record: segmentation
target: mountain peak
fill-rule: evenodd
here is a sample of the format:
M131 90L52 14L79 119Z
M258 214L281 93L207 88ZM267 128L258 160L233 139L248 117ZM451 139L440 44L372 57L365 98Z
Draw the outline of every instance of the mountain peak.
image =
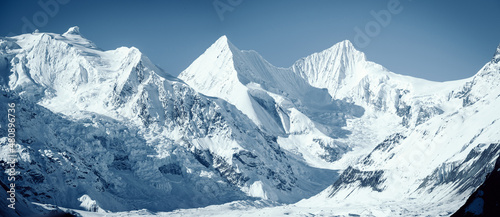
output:
M344 40L335 44L331 47L323 51L324 52L332 52L330 51L340 52L345 54L350 53L362 53L356 49L350 40Z
M74 26L70 28L63 34L63 36L70 35L81 35L80 30L78 26Z
M312 54L297 61L292 67L295 72L310 83L312 86L320 88L327 88L333 97L338 97L343 96L353 88L359 81L372 72L384 71L375 65L370 66L363 52L357 50L349 40L344 40L335 44L331 47L322 51Z
M231 52L235 51L239 51L239 49L237 48L231 43L226 35L223 35L218 39L216 41L209 49L217 49L224 50L224 48L228 48Z
M224 84L227 79L237 79L233 62L234 54L240 52L228 39L226 35L224 35L219 38L200 56L186 69L177 76L192 86L196 91L201 92L211 89L213 84Z
M226 35L222 35L222 36L218 38L220 39L217 39L216 43L219 42L223 43L227 43L229 41Z
M336 44L338 44L344 47L353 47L354 49L354 46L350 40L347 39L340 42Z

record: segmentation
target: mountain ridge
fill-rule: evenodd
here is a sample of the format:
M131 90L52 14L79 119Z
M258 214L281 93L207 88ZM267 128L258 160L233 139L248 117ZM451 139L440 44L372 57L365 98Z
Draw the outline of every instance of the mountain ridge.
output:
M334 142L334 138L344 137L350 132L342 129L346 124L346 119L361 116L364 112L361 107L339 100L332 99L327 90L314 87L309 84L302 78L294 73L290 69L275 67L265 60L256 51L241 51L229 42L226 37L221 37L186 69L178 77L199 92L209 96L219 97L234 105L251 119L258 127L279 137L278 141L286 149L296 153L307 162L316 166L329 167L323 161L330 161L338 158L351 147L344 144ZM285 142L294 136L308 144L309 150L305 150L295 142ZM338 147L338 151L332 151Z
M301 59L288 68L275 67L254 51L239 50L225 35L221 37L176 78L164 72L135 47L104 51L81 35L79 28L73 26L65 34L35 33L0 39L0 70L3 74L1 102L16 101L19 106L19 166L26 171L20 174L23 200L66 207L76 210L126 212L133 210L169 211L182 208L195 208L232 202L228 206L276 206L276 202L293 204L270 209L285 215L281 208L303 210L321 207L331 214L386 216L425 213L431 215L452 214L485 179L481 175L492 169L500 153L497 110L500 100L498 52L479 72L470 78L451 82L434 82L398 75L369 60L348 41L343 41L325 50ZM7 149L1 148L0 161L5 162ZM8 143L7 137L0 137L0 144Z
M495 122L488 122L484 116L497 117L491 112L498 101L496 94L499 90L495 84L499 78L496 56L472 77L454 81L436 82L395 74L375 63L367 61L365 55L358 51L347 41L343 41L325 50L300 59L292 67L279 69L292 71L314 87L326 88L334 99L344 100L362 106L366 113L352 120L361 120L361 125L355 125L348 129L354 132L370 133L370 131L360 131L357 127L366 127L366 123L381 122L403 126L390 129L390 134L381 134L375 129L375 134L383 135L384 139L374 139L369 142L379 145L365 146L359 145L349 146L349 150L341 158L334 158L334 165L351 157L350 154L356 150L363 153L350 159L344 166L350 165L342 174L337 184L330 187L329 193L322 193L297 204L306 206L326 205L322 202L345 204L346 198L352 198L353 202L358 201L361 195L374 194L370 203L396 195L403 199L390 202L405 203L406 192L388 190L405 183L413 183L416 187L408 186L407 191L426 201L433 201L429 195L457 194L455 198L442 198L446 203L456 204L447 208L450 213L483 179L472 171L480 170L486 172L491 168L496 155L500 154L494 145L499 140L495 138L494 129L498 128ZM427 186L430 181L422 183L413 179L409 173L403 178L397 176L405 167L420 174L424 180L435 180L444 169L448 181L435 181L436 188ZM405 157L412 157L412 152L419 158L434 163L425 170L411 162L405 161ZM456 183L463 190L443 193L432 188L441 189L446 188L451 183ZM429 134L445 137L457 144L463 144L461 148L443 140L435 141ZM451 174L458 170L471 171L464 180ZM453 138L455 127L446 123L451 122L463 127L457 130L465 134ZM467 126L478 126L470 130L477 130L480 125L482 130L476 133L466 132ZM284 139L279 144L285 147L292 141ZM441 158L434 153L423 150L439 150ZM271 70L263 70L262 73L276 73ZM437 148L440 143L449 149ZM195 86L189 79L185 79L188 84ZM235 65L240 60L234 57ZM473 114L474 107L479 113ZM428 189L428 196L423 189ZM421 140L425 144L417 144ZM476 138L482 138L482 143ZM470 141L464 145L464 140ZM180 77L183 80L183 72ZM331 195L326 197L320 195Z
M25 155L18 165L32 172L21 174L24 181L17 183L24 188L27 200L43 203L53 203L57 205L77 209L80 203L79 199L97 204L102 210L119 211L143 208L160 211L203 206L227 202L237 199L255 200L259 198L291 203L319 191L328 184L322 177L337 175L336 171L313 168L291 157L277 145L274 136L260 130L244 115L232 105L220 99L207 97L197 92L179 79L163 75L164 71L158 68L136 48L120 48L109 51L102 51L80 35L71 34L70 38L52 33L32 33L0 40L0 44L11 42L17 46L1 46L1 59L7 58L9 79L2 102L19 95L20 117L19 143ZM1 160L5 162L7 149L2 149ZM158 198L156 202L147 202L152 198ZM7 143L6 138L2 137L2 144ZM58 164L64 169L56 170ZM36 197L42 193L47 196Z

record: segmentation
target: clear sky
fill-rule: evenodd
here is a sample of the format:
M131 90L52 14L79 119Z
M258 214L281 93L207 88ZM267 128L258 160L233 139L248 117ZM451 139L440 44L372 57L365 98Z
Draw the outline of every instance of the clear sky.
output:
M355 0L172 0L168 1L68 0L12 1L0 0L0 35L5 36L11 33L31 32L33 25L42 32L64 33L71 26L79 26L83 35L105 50L125 46L136 46L155 63L176 76L222 35L227 35L230 41L242 50L254 49L275 66L287 67L300 58L325 49L344 39L350 39L360 51L365 52L369 60L379 63L394 72L437 81L461 79L474 75L492 56L500 41L500 0L463 1L451 0L376 0L359 1ZM378 20L373 14L379 14Z

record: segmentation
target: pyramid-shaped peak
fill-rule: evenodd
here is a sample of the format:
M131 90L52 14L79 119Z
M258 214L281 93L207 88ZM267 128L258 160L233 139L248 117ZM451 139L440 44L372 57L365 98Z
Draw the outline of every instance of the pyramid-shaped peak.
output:
M219 38L216 42L217 44L217 42L226 43L229 41L226 35L223 35L220 37Z
M354 47L354 46L350 40L347 39L342 41L338 43L336 43L344 47Z
M345 52L354 51L358 51L354 46L350 40L344 40L342 41L337 43L333 45L333 46L325 50L341 50Z
M226 35L224 35L217 39L217 40L209 49L221 49L227 48L231 51L239 51L239 49L231 43Z
M80 32L80 30L78 26L74 26L70 28L63 34L63 36L70 35L81 35Z
M352 43L348 40L343 40L326 49L303 58L297 62L301 62L308 59L312 61L324 60L325 61L337 61L335 60L343 57L341 56L347 57L352 60L360 58L364 61L365 57L364 53L356 49Z

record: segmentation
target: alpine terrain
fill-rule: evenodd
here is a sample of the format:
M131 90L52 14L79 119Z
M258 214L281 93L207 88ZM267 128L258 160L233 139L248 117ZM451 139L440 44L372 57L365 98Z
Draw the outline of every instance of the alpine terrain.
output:
M103 50L82 35L78 27L73 27L63 34L37 32L11 37L0 38L0 112L5 118L11 105L15 104L16 179L15 183L16 209L9 209L9 200L1 200L0 216L19 216L64 212L80 216L315 216L450 216L459 210L458 216L487 214L498 208L498 189L493 188L500 151L500 46L489 62L473 77L457 81L437 82L396 74L369 60L346 39L325 50L300 59L288 68L275 67L254 51L240 50L223 35L176 78L154 64L136 48L121 47L114 50ZM4 170L0 178L2 197L7 198L11 182L9 172L11 158L7 125L10 121L3 117L0 121L0 162Z

